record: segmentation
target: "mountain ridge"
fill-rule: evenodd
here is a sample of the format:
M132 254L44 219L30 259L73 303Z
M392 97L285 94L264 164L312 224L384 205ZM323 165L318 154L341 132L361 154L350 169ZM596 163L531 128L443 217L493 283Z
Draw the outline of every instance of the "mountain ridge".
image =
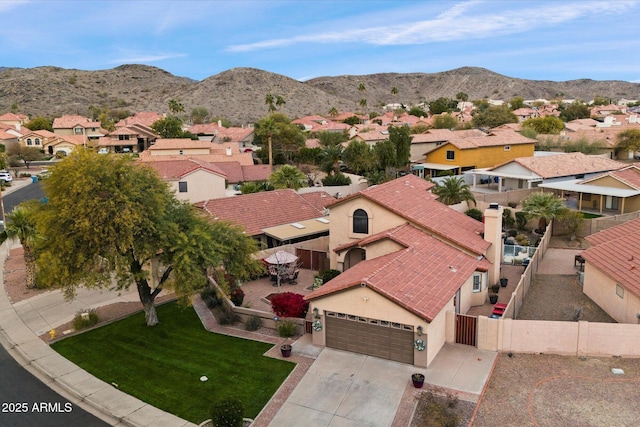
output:
M346 75L318 77L304 81L256 68L238 67L223 71L199 81L174 75L158 67L135 64L124 64L112 69L91 71L47 66L28 68L0 67L0 113L9 111L16 105L18 111L29 115L55 117L65 114L87 114L90 105L135 111L168 112L168 100L177 99L184 104L187 115L194 107L206 107L211 116L225 117L235 125L246 125L254 122L268 113L265 97L267 93L282 96L287 103L278 110L292 118L313 114L326 114L334 107L341 111L361 111L360 100L366 99L366 112L382 112L382 105L389 103L412 105L441 97L454 98L458 92L466 92L470 99L497 99L508 100L519 95L525 99L554 98L590 100L598 96L615 99L640 99L640 84L616 80L603 81L583 79L565 81L531 80L508 77L480 67L464 67L436 73L379 73L364 75ZM392 94L392 87L398 88L398 94ZM359 90L360 83L364 83L365 91Z

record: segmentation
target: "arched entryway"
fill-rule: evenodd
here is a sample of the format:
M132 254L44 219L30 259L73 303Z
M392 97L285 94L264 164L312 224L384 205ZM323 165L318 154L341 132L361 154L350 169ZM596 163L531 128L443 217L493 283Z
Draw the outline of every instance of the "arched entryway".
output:
M344 265L343 270L346 270L354 266L358 263L366 259L366 251L361 248L351 248L346 254L344 260Z

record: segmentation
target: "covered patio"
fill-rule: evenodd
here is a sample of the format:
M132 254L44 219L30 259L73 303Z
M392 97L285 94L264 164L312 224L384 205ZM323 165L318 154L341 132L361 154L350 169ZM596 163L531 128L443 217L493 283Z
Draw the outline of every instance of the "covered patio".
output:
M413 174L421 178L435 177L439 176L438 173L448 171L453 171L454 176L458 174L460 170L460 166L456 165L445 164L431 163L420 163L412 166L412 170Z
M539 187L559 191L561 196L567 200L567 207L581 211L585 211L597 213L601 215L620 214L628 213L629 210L625 210L625 203L627 199L640 195L640 190L600 186L598 185L580 184L581 180L572 180L568 181L554 182L542 184Z

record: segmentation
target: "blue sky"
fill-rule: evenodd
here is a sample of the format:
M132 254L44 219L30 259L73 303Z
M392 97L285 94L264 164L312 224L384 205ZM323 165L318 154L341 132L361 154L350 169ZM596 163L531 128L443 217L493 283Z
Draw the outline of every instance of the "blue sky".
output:
M0 66L26 68L46 65L87 70L108 69L131 63L156 66L176 75L200 80L235 67L253 67L302 80L320 76L355 75L391 72L441 72L464 66L483 67L507 76L526 79L559 81L583 78L640 82L640 38L637 33L640 16L640 0L484 1L319 0L279 1L188 1L136 0L110 1L0 0Z

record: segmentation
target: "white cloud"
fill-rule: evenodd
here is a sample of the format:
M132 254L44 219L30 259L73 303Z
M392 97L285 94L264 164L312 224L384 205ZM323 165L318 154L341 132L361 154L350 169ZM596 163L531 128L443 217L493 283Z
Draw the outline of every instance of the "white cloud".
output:
M614 2L590 2L587 8L583 3L536 3L533 7L515 10L501 10L492 8L492 1L486 7L477 1L456 4L444 12L432 19L382 26L330 31L320 33L265 40L258 42L228 46L227 52L243 52L288 46L301 43L362 43L381 46L416 45L439 42L489 38L525 32L559 25L592 15L615 14L624 13L639 3L635 0Z
M121 57L112 59L108 61L108 63L117 64L133 64L155 62L176 58L187 57L188 55L184 53L177 53L145 54L141 54L134 53Z
M22 5L28 3L28 0L4 0L0 1L0 12L7 11L11 9Z

